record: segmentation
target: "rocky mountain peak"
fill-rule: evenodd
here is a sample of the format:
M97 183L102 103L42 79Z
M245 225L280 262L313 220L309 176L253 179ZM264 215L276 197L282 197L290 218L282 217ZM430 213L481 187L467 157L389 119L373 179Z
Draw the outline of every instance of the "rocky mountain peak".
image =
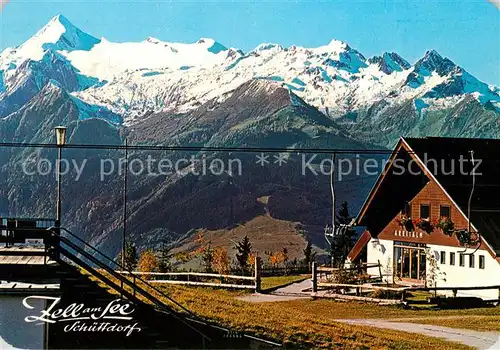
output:
M457 68L456 64L447 58L443 58L436 50L430 50L425 53L424 57L417 61L414 66L414 71L421 75L425 76L429 76L433 72L435 72L442 76L447 75Z
M395 52L386 52L381 56L375 56L369 59L368 58L368 62L372 64L376 64L380 69L382 71L387 74L390 74L395 71L399 71L406 70L412 66L403 58Z

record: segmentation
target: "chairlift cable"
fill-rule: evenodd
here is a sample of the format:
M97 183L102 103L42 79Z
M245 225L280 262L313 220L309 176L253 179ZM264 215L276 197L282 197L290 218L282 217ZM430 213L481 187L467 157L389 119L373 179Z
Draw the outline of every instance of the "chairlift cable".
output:
M471 232L471 203L473 195L475 188L475 166L474 151L470 150L471 159L472 165L472 186L468 201L467 211L467 215L468 227L467 233L470 238ZM476 232L479 242L478 241L477 246L475 249L472 253L465 253L469 247L467 243L464 243L465 248L463 251L459 251L458 253L464 255L468 255L470 256L475 254L480 247L481 247L482 243L481 235L477 232Z
M65 144L63 147L67 149L82 149L105 150L126 150L124 149L139 151L189 151L232 152L253 153L257 152L268 153L305 153L334 154L385 154L389 155L393 153L393 150L385 149L374 149L362 148L358 149L326 148L310 148L260 147L223 147L201 146L177 146L155 145L113 145L99 144L95 145L87 144ZM44 143L20 143L13 142L9 143L0 143L0 147L25 148L57 148L57 145Z

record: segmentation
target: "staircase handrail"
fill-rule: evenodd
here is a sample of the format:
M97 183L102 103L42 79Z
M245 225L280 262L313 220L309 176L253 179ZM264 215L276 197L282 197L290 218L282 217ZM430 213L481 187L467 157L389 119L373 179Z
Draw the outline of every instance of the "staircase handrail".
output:
M99 250L86 242L67 229L63 227L60 228L52 227L47 229L53 233L57 234L55 230L59 229L64 231L69 234L87 247L91 248L94 251L118 267L123 271L125 271L133 275L133 271L123 266L103 253ZM134 277L146 285L147 285L167 299L174 304L179 307L183 310L191 315L196 318L201 318L166 294L143 279L138 276ZM124 277L119 273L115 273L118 275Z
M46 229L49 231L59 239L64 239L66 244L73 246L76 251L78 251L92 261L97 264L121 281L126 283L137 290L146 293L149 297L158 300L148 292L121 274L111 268L66 238L61 236L57 231L63 231L75 238L85 246L91 249L118 267L123 271L127 271L137 279L188 313L193 318L186 317L187 320L201 324L210 326L221 330L230 331L226 328L211 323L191 311L145 280L133 274L133 271L123 266L93 246L89 244L69 230L63 227L50 227ZM263 341L271 345L280 347L282 345L275 342L263 339L243 333L245 338ZM195 328L188 324L189 327L192 328L206 339L210 340L210 338ZM173 310L167 310L175 317L180 317L171 311ZM160 307L165 307L165 305L159 300ZM157 302L153 302L158 305Z
M56 230L62 230L66 232L88 247L92 249L108 260L123 268L120 264L116 263L103 253L97 249L81 239L65 228L52 227L47 229L59 239L76 251L81 254L94 263L102 268L120 281L128 285L133 289L138 292L165 311L177 318L181 321L185 323L181 318L181 317L171 310L165 310L165 305L155 297L135 283L131 281L127 278L113 270L113 269L86 251L69 240L69 239L58 234ZM135 277L159 293L170 301L184 310L196 320L207 325L207 322L158 289L152 286L147 282L139 277ZM186 323L190 327L207 339L211 339L197 329Z

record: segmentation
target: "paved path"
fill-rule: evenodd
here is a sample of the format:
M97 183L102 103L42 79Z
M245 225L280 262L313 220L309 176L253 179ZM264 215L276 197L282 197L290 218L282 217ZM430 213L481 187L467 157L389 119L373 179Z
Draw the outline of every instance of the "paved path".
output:
M266 294L255 293L251 295L243 296L237 299L250 302L269 302L286 301L293 300L297 299L310 298L310 292L303 292L303 290L310 289L312 288L312 281L309 279L301 282L291 284L291 285L278 289L272 293Z
M391 320L373 319L337 319L333 321L358 325L375 327L420 334L427 336L441 338L446 340L458 342L479 349L500 349L500 333L492 332L482 332L463 329L458 329L440 326L400 322L392 322Z
M399 318L390 320L380 319L335 319L333 321L364 326L369 326L419 334L427 336L440 338L451 341L459 342L466 345L480 349L489 349L500 350L500 333L490 332L483 332L423 324L404 322L410 320L407 318ZM251 302L271 302L286 301L298 299L310 298L310 292L303 291L312 288L312 281L309 279L279 289L269 294L263 294L255 293L251 295L239 297L240 300ZM442 316L442 318L455 318L464 316ZM430 317L418 317L411 320L426 319ZM466 316L470 318L475 316Z

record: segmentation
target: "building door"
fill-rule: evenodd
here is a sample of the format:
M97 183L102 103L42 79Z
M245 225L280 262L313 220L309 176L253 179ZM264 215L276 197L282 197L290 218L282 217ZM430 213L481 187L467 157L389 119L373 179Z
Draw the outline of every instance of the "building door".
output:
M425 281L426 262L425 253L425 244L406 242L394 242L394 271L395 281L400 280L412 281L422 283Z

